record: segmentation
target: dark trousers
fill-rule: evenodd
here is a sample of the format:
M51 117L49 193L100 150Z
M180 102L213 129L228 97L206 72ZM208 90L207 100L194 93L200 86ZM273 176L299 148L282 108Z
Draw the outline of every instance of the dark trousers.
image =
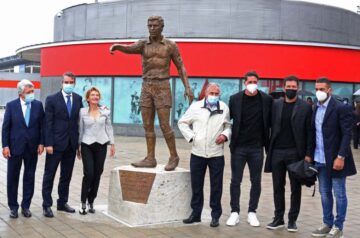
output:
M57 201L57 206L61 206L65 205L68 201L69 191L69 187L72 175L75 160L76 152L69 143L68 147L63 151L56 151L55 149L53 155L47 154L46 159L43 179L42 190L43 204L42 204L44 208L53 206L52 195L51 197L55 175L59 164L60 164L60 177L58 187L58 192L59 198Z
M292 163L299 161L296 148L292 149L274 149L272 155L272 175L274 196L275 214L275 218L283 218L285 210L285 192L286 176L287 166ZM290 209L288 214L288 218L290 222L295 222L297 219L299 214L301 202L301 185L290 173L289 175L290 182L291 188L291 196Z
M99 186L101 175L103 171L104 165L105 160L107 152L107 144L103 144L95 143L88 145L84 143L81 143L81 150L83 166L83 176L81 194L81 202L85 204L87 200L89 203L93 203L95 198L96 198Z
M224 158L224 156L215 157L211 158L205 158L201 157L191 154L190 164L191 180L192 192L191 207L195 216L201 217L203 207L204 199L203 189L204 185L204 180L206 172L207 167L209 167L210 177L210 184L211 188L210 193L210 206L212 210L211 215L214 218L219 218L222 213L221 201L223 184Z
M360 126L354 126L353 133L353 139L354 149L358 149L358 147L360 140L359 141L360 137Z
M261 192L261 182L263 162L264 155L263 154L263 147L251 148L246 148L236 147L231 155L231 168L232 174L230 188L230 193L231 199L230 203L232 212L240 212L240 208L239 204L241 191L240 187L243 177L243 173L246 163L248 164L250 176L251 185L248 212L256 212Z
M21 208L29 209L34 192L35 173L38 157L37 153L30 153L27 151L33 151L26 147L25 152L21 155L13 156L8 159L7 166L7 192L8 204L9 208L13 210L13 209L17 210L19 207L18 200L17 200L19 180L22 163L24 160L23 185L23 198L21 204Z

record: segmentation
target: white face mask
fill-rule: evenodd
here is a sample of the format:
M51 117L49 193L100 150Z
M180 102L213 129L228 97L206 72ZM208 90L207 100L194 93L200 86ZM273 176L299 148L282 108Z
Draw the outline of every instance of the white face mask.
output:
M317 91L316 94L316 96L319 102L322 102L326 100L327 98L327 93L322 91Z
M246 87L247 90L252 94L254 94L256 92L257 88L257 84L248 84Z

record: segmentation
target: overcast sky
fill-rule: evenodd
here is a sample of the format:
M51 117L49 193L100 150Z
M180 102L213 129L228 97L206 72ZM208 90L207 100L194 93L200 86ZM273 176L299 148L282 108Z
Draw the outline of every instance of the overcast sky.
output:
M21 47L36 44L50 42L53 40L53 19L55 14L64 8L83 3L91 3L96 1L78 0L1 0L0 7L0 58L7 56L14 55L16 50ZM357 8L356 6L360 5L360 0L306 0L306 1L319 3L341 7L352 11L356 12Z

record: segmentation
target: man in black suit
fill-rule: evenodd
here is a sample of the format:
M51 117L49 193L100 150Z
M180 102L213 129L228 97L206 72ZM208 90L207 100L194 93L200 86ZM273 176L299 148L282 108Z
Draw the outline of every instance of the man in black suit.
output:
M332 91L330 79L325 78L319 78L315 84L316 96L318 100L313 116L312 123L315 133L315 142L314 160L319 172L318 176L323 212L323 224L317 229L312 232L312 236L321 237L325 236L335 238L343 237L343 227L346 216L347 205L346 184L346 177L357 173L350 145L352 130L353 117L350 107L332 97ZM333 212L334 196L336 200L336 217Z
M72 213L76 211L67 204L69 193L69 185L71 180L78 142L79 133L78 126L79 112L82 107L82 97L73 92L75 84L75 76L70 72L68 72L63 75L62 87L61 91L47 97L45 105L45 118L46 122L45 133L46 158L42 189L43 203L43 214L47 217L53 217L53 213L51 209L53 202L51 195L53 187L54 179L59 163L61 163L60 178L58 188L59 199L57 201L57 210Z
M285 195L286 173L288 165L303 159L309 162L312 161L314 142L314 134L311 123L312 117L312 109L311 105L297 97L297 93L299 89L299 81L297 77L293 76L288 76L284 81L285 98L274 101L272 108L272 120L270 146L265 165L265 172L272 172L275 211L274 219L271 223L267 225L267 228L272 230L284 227L285 199ZM299 215L301 200L301 183L289 174L291 189L291 198L290 209L288 215L288 231L293 232L297 231L296 221Z
M231 96L229 104L230 116L233 121L231 141L230 145L231 157L231 167L232 173L230 189L231 201L231 214L226 224L229 226L235 226L239 221L239 215L240 209L239 205L240 193L240 186L242 181L244 168L247 162L249 168L251 184L250 197L248 211L248 223L252 226L261 226L256 216L256 212L261 192L261 179L263 163L263 155L264 157L263 146L267 151L269 143L272 97L257 89L257 85L259 77L255 72L248 72L245 76L245 90Z
M44 150L43 141L43 125L44 111L41 101L35 100L34 93L34 86L29 80L23 79L17 85L19 98L7 103L2 128L2 143L3 149L2 153L4 158L8 159L7 168L7 191L8 203L10 210L10 218L17 218L19 205L17 200L19 180L22 163L24 161L23 184L23 198L21 204L21 211L25 218L31 217L30 206L34 191L35 174L38 157Z

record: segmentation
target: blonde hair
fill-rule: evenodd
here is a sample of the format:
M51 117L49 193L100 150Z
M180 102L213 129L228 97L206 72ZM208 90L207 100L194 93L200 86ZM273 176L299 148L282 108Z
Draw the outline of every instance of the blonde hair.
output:
M88 100L90 96L91 92L95 91L96 92L99 94L99 99L101 99L101 93L99 89L93 86L88 90L87 91L85 95L86 101L89 102Z

